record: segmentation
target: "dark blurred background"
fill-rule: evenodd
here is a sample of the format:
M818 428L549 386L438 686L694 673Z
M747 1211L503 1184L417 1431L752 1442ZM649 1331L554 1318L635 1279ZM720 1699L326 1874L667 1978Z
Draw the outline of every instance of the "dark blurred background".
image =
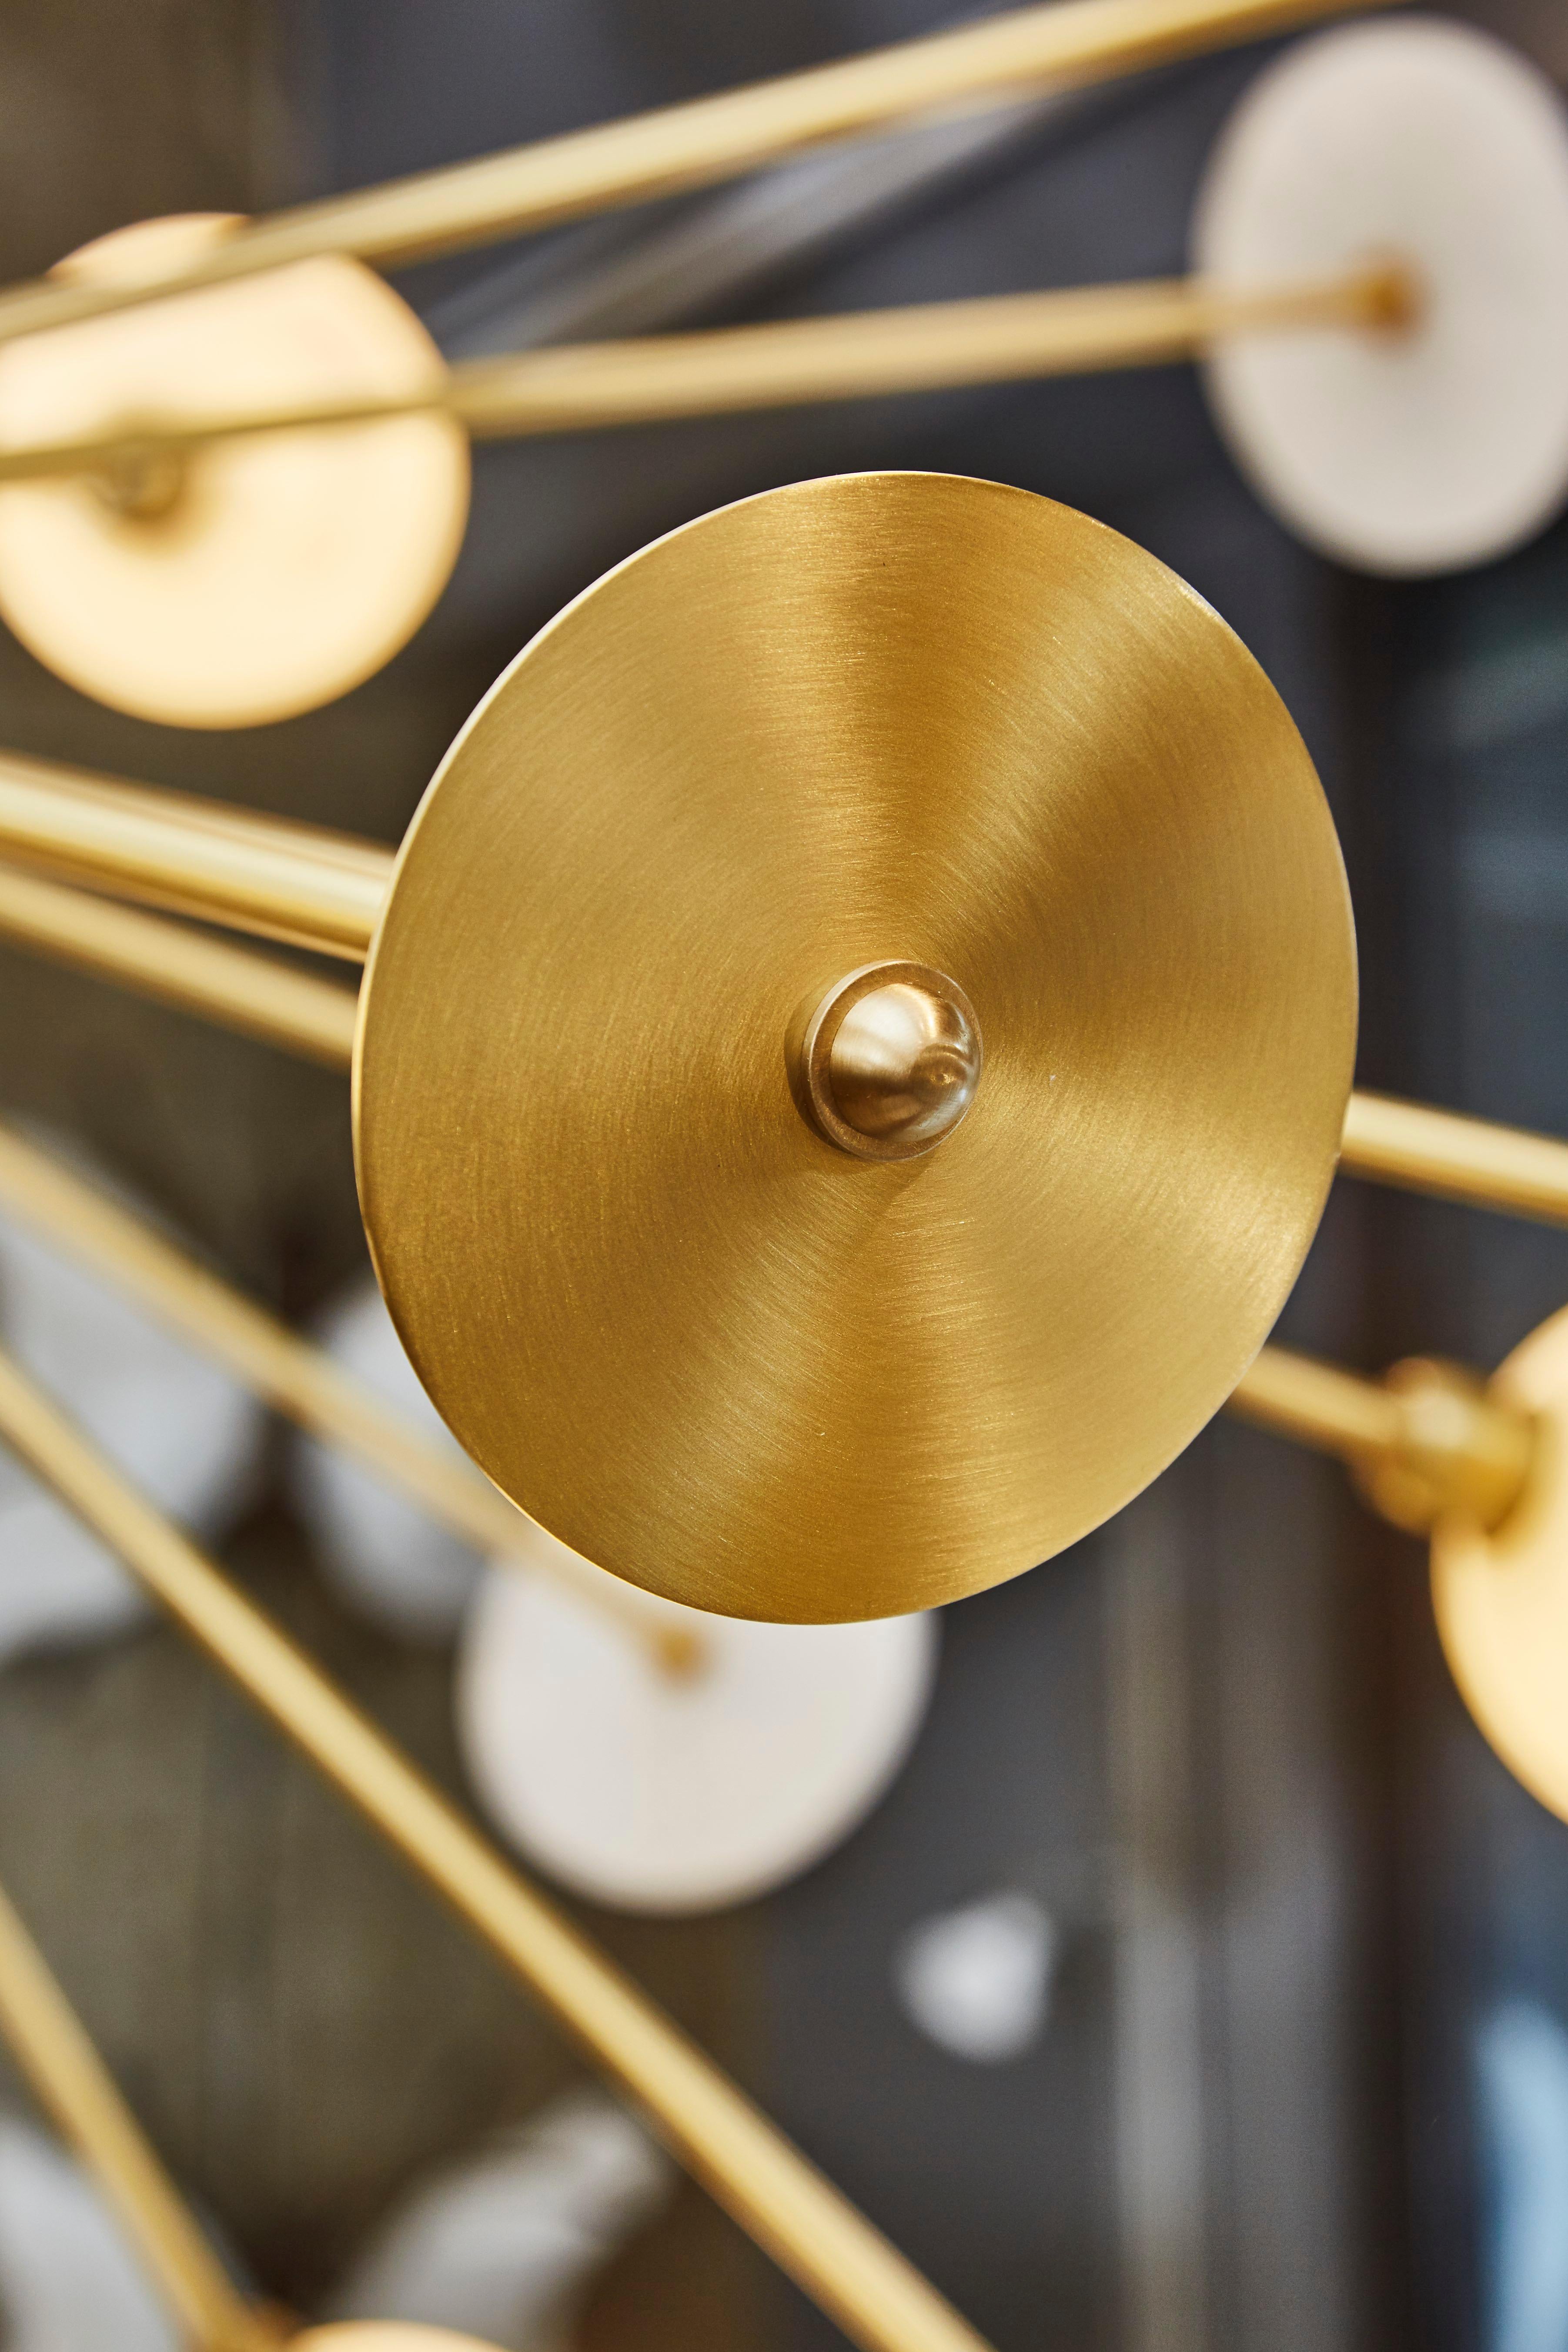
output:
M1114 1525L1030 1578L947 1611L936 1705L910 1765L876 1816L828 1863L767 1901L684 1925L579 1913L1005 2352L1563 2352L1568 2325L1568 1837L1490 1757L1446 1679L1426 1601L1423 1551L1364 1517L1334 1469L1222 1423ZM384 674L314 716L233 736L165 731L83 700L0 634L0 738L6 745L395 840L450 737L495 672L564 599L651 535L728 499L820 472L900 466L987 475L1067 499L1132 535L1193 582L1250 644L1307 736L1342 827L1361 933L1363 1083L1568 1134L1568 527L1489 570L1427 586L1352 579L1290 541L1236 478L1190 370L1178 368L482 449L466 552L435 618ZM396 2192L576 2078L579 2063L493 1967L172 1633L152 1628L79 1655L17 1660L0 1675L0 1870L169 2159L271 2295L310 2310ZM700 0L13 0L0 18L0 276L24 277L118 223L183 209L260 210L869 47L944 21L938 0L805 0L771 9ZM1215 128L1267 52L1253 47L1056 107L811 161L777 177L413 272L403 287L453 355L565 337L1173 272ZM342 1081L9 950L0 956L0 1108L47 1119L160 1203L249 1289L302 1318L363 1264ZM1435 1350L1489 1367L1568 1295L1568 1236L1342 1183L1282 1334L1359 1367ZM670 2203L599 2283L584 2341L626 2352L804 2352L837 2338L693 2189ZM894 1993L895 1955L916 1922L1020 1894L1051 1922L1051 1967L1039 2030L1006 2063L976 2063L923 2036ZM374 1633L326 1598L274 1479L226 1549L232 1567L455 1789L447 1658ZM1568 77L1568 17L1558 0L1468 8Z

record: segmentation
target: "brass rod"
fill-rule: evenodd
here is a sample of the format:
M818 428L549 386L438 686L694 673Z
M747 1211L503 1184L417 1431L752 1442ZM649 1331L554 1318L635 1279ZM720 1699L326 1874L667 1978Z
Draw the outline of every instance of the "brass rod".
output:
M185 2336L207 2352L278 2352L279 2335L237 2292L134 2117L8 1898L0 1889L0 2026L34 2092L111 2202Z
M982 2341L926 2282L679 2031L536 1892L298 1648L89 1444L7 1355L0 1351L0 1436L135 1573L178 1622L448 1901L641 2108L698 2179L866 2352L982 2352Z
M1568 1142L1375 1094L1358 1092L1351 1096L1344 1126L1341 1166L1344 1172L1474 1206L1490 1208L1550 1223L1568 1224Z
M147 914L0 866L0 935L75 967L129 985L153 997L345 1071L351 1066L357 1007L355 992L258 953L207 937L159 916Z
M1412 293L1397 267L1385 262L1331 278L1244 290L1186 278L1067 289L538 351L458 366L436 387L403 394L190 418L173 417L0 452L0 483L100 473L112 482L134 479L139 469L224 439L289 430L350 426L411 413L442 410L480 439L549 435L699 415L1165 362L1193 356L1231 334L1331 327L1384 329L1411 315Z
M1385 264L1328 278L1247 290L1183 278L1056 289L544 351L509 360L473 362L453 373L452 411L477 437L521 435L1160 363L1192 356L1232 334L1332 326L1383 327L1404 303L1403 280Z
M10 752L0 752L0 849L6 857L45 866L58 877L335 956L363 961L390 884L394 855L375 845L146 787L138 787Z
M1400 1441L1403 1418L1398 1400L1377 1382L1275 1345L1264 1348L1228 1401L1228 1409L1248 1421L1342 1458L1389 1450Z
M274 215L246 227L184 268L132 284L90 282L67 275L21 285L0 296L0 341L325 254L346 253L389 268L730 178L805 148L936 112L978 111L1024 92L1079 87L1347 12L1360 0L1053 0L911 42Z
M0 1125L0 1205L103 1275L302 1428L353 1454L486 1554L510 1557L560 1583L578 1602L611 1618L662 1671L689 1671L700 1662L700 1643L684 1633L674 1642L665 1619L638 1591L574 1555L540 1555L519 1539L524 1523L516 1508L466 1460L430 1442L423 1431L340 1370L331 1358L194 1261L149 1224L47 1153Z
M96 890L137 897L159 887L185 912L216 923L258 927L270 890L272 915L297 938L348 955L351 937L369 941L389 886L394 853L367 842L109 779L51 767L0 753L0 856L25 856L91 882ZM0 931L342 1067L352 1057L354 1000L348 991L268 960L0 866ZM1341 1165L1343 1172L1551 1223L1568 1225L1568 1142L1374 1094L1354 1092L1346 1108Z

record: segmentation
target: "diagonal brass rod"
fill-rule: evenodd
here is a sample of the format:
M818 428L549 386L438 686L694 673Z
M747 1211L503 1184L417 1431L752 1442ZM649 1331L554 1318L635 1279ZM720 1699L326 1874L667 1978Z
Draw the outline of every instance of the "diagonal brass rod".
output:
M1359 0L1053 0L895 47L279 214L243 228L193 264L137 284L90 283L68 276L21 285L0 296L0 341L325 254L345 253L390 268L730 178L811 146L940 112L976 111L1026 92L1082 86L1348 12Z
M6 1354L0 1350L0 1437L126 1563L180 1624L456 1909L644 2112L694 2175L865 2352L984 2352L980 2337L673 2024L563 1919L290 1641L102 1457Z
M46 764L0 754L0 858L21 856L106 893L140 898L153 891L188 912L227 925L287 924L290 937L345 955L352 936L369 942L384 905L392 856L378 845L196 802L181 795L69 772L67 790L57 792ZM0 936L7 935L343 1067L352 1058L354 1000L349 992L266 959L0 866ZM1568 1226L1568 1142L1359 1090L1350 1097L1343 1134L1342 1172L1552 1223ZM277 847L268 870L289 872L292 897L277 896L259 918L247 897L243 870L251 845ZM215 881L213 840L226 823L238 856ZM331 910L319 934L310 929L321 908Z
M1360 1090L1351 1097L1346 1114L1341 1166L1345 1172L1387 1184L1552 1224L1568 1225L1568 1141Z
M520 1540L522 1516L470 1463L433 1444L424 1432L341 1370L330 1356L201 1266L149 1224L49 1155L0 1125L0 1206L117 1285L300 1427L352 1453L486 1554L524 1559L531 1572L553 1577L576 1601L609 1617L660 1671L689 1672L700 1664L701 1644L689 1633L675 1634L661 1612L637 1590L573 1555L540 1555Z
M188 418L171 416L56 442L0 450L0 483L97 474L113 489L148 467L218 441L288 430L353 426L409 413L445 412L479 438L526 437L700 415L1168 362L1199 355L1216 341L1239 333L1336 328L1385 330L1409 321L1417 299L1403 271L1386 261L1326 278L1245 290L1185 278L1058 289L546 350L458 366L435 387L404 394Z
M134 2117L8 1898L0 1890L0 2028L40 2102L94 2176L118 2214L185 2336L204 2352L278 2352L279 2333L238 2294Z
M498 1490L343 1374L329 1357L199 1265L148 1224L47 1153L0 1125L0 1206L125 1290L166 1324L211 1354L297 1424L354 1454L482 1549L501 1556L517 1549L518 1514ZM1264 1348L1228 1401L1236 1414L1352 1463L1394 1452L1407 1438L1407 1402L1383 1383L1279 1347ZM665 1670L690 1671L701 1655L669 1655L663 1624L639 1593L584 1563L580 1578L563 1562L564 1582L575 1599L615 1614ZM1471 1410L1479 1423L1509 1416L1479 1402Z
M0 866L0 935L59 961L124 984L152 997L345 1072L352 1065L357 1003L355 992L254 951L215 940L156 915L146 914Z
M0 753L0 837L6 858L146 903L339 957L363 961L390 885L394 853L370 842L117 780L5 751Z
M1379 1382L1277 1346L1265 1346L1228 1401L1227 1411L1343 1460L1388 1452L1398 1443L1402 1430L1399 1401Z

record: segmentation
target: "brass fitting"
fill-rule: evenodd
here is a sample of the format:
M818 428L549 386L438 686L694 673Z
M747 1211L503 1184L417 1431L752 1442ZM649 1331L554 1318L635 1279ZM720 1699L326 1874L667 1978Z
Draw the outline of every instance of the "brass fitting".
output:
M1449 1512L1462 1512L1489 1532L1500 1526L1519 1498L1529 1475L1534 1454L1535 1432L1532 1421L1491 1401L1481 1380L1461 1367L1441 1360L1412 1357L1391 1367L1380 1384L1399 1408L1392 1439L1383 1445L1351 1452L1351 1475L1361 1493L1384 1517L1409 1532L1425 1533Z

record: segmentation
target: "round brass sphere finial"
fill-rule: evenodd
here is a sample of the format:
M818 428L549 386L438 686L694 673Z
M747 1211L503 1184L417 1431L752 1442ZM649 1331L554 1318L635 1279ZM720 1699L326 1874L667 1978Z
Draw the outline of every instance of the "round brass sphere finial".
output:
M835 985L821 1001L807 1028L801 1059L811 1118L827 1139L858 1157L881 1161L909 1159L926 1153L958 1127L973 1100L984 1057L978 1024L967 997L952 979L929 966L905 961L883 961L858 968Z

